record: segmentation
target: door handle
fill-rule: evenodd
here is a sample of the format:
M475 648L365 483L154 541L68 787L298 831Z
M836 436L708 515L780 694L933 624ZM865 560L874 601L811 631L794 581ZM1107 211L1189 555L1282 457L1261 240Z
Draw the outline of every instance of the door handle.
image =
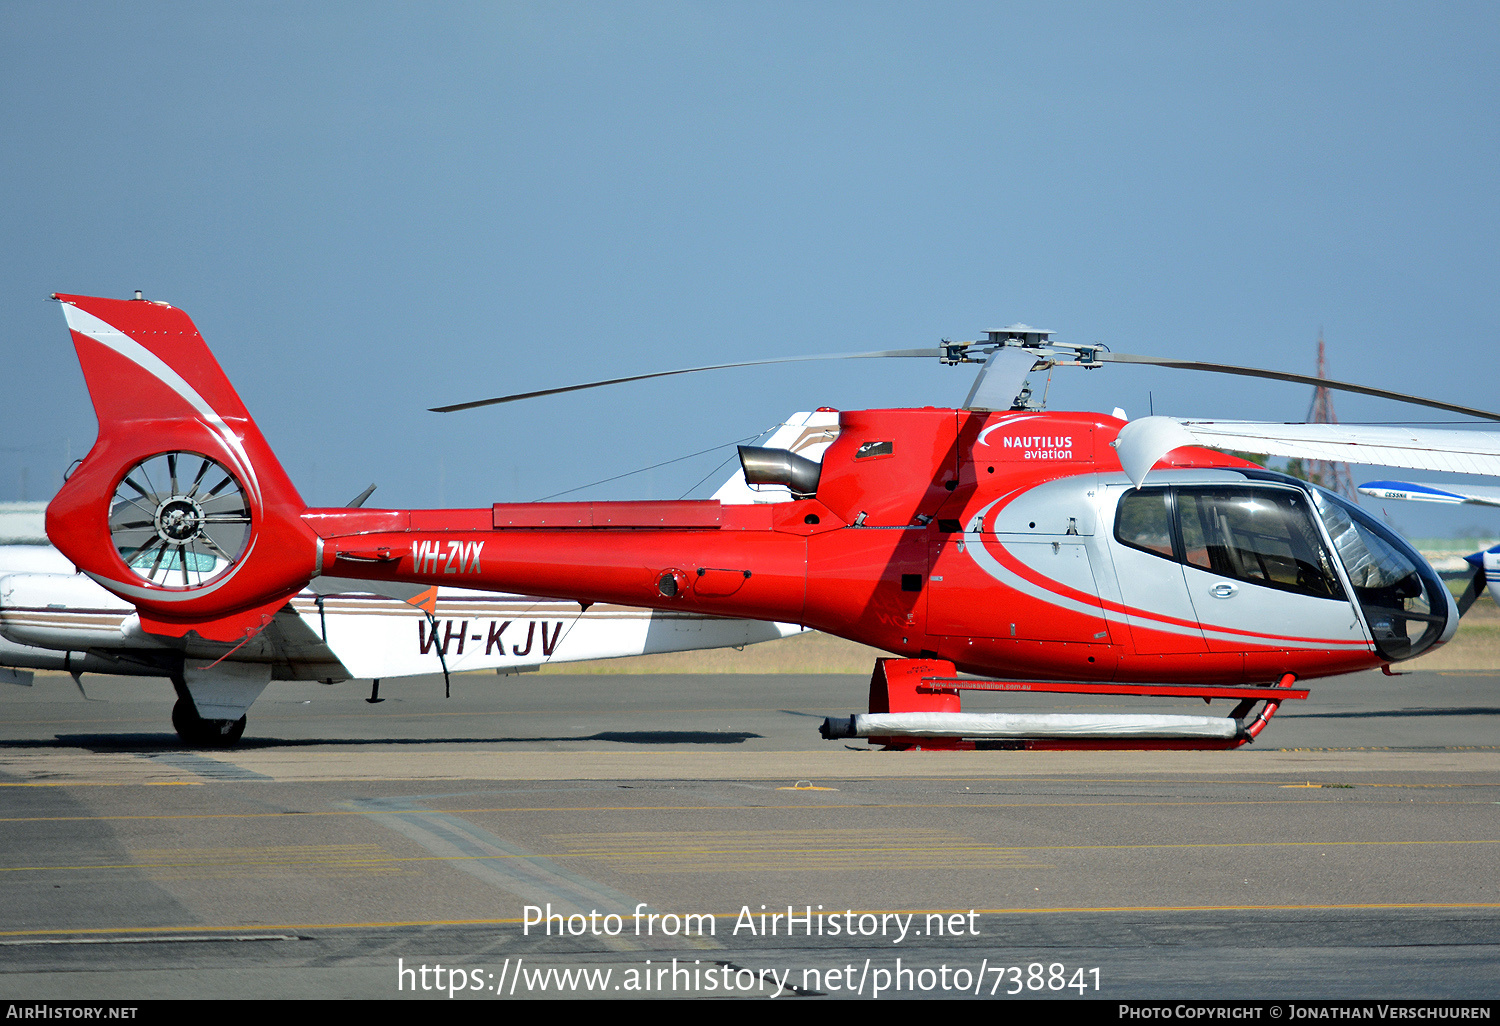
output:
M1209 592L1214 598L1225 599L1231 598L1237 593L1238 589L1235 584L1226 582L1220 582L1210 587Z

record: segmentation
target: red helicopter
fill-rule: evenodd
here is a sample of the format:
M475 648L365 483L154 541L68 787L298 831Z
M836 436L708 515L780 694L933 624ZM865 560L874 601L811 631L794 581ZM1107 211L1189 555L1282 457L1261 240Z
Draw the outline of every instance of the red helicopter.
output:
M140 296L130 301L59 294L100 423L98 440L47 508L50 540L100 585L135 604L144 632L231 642L251 636L316 575L434 584L801 624L892 652L875 667L868 712L824 722L825 738L862 737L897 748L1012 747L1231 748L1251 740L1302 680L1386 666L1446 642L1483 582L1482 570L1457 602L1430 566L1398 535L1340 496L1206 447L1203 442L1277 454L1380 452L1382 463L1450 469L1424 454L1402 464L1399 451L1439 452L1424 440L1344 427L1342 437L1275 426L1213 424L1033 410L1024 377L1038 367L1151 363L1303 381L1407 400L1390 392L1293 375L1109 353L1103 346L1064 345L1025 325L936 349L855 355L935 356L947 363L984 363L965 407L845 411L820 463L780 450L741 448L747 482L788 489L787 501L740 506L712 500L498 504L480 509L410 510L307 508L186 313ZM958 696L965 689L1233 699L1229 716L963 714ZM1500 474L1500 436L1470 432L1439 451ZM1415 402L1500 420L1496 415L1426 399ZM245 721L204 725L237 737ZM479 645L483 624L459 627Z

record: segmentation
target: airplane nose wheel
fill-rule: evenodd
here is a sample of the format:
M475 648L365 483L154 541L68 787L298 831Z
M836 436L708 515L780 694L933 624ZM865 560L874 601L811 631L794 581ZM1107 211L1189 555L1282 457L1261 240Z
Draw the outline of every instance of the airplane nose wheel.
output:
M172 713L172 724L180 739L189 747L210 748L230 748L239 741L246 727L247 719L244 715L236 720L201 718L190 699L180 697L174 705Z

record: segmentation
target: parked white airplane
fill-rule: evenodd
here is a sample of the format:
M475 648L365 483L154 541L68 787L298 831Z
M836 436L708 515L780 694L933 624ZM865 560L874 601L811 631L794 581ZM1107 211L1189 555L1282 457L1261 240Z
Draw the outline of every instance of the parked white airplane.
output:
M33 670L63 670L78 679L85 673L167 677L179 693L172 719L178 735L188 744L234 744L245 728L247 707L272 680L373 680L372 700L378 698L378 681L403 676L493 669L500 673L521 673L546 664L747 645L800 633L800 626L599 604L581 608L578 603L528 596L320 577L283 607L256 635L236 646L199 639L163 637L143 631L134 606L101 588L49 545L0 545L0 680L30 685ZM764 443L817 460L838 433L836 412L795 413ZM785 486L750 487L739 469L713 496L726 503L776 502L787 499Z

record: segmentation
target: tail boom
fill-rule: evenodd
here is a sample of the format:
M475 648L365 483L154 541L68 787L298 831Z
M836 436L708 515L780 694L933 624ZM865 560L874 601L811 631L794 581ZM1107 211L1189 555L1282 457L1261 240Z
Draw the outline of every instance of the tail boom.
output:
M808 528L789 534L773 529L768 507L723 506L714 500L690 503L602 503L550 504L554 508L539 513L540 504L468 510L309 510L306 518L323 540L320 572L334 576L443 585L571 599L586 605L599 602L765 620L797 621L805 608ZM506 520L537 522L545 519L558 526L507 526ZM655 507L644 517L640 507Z

